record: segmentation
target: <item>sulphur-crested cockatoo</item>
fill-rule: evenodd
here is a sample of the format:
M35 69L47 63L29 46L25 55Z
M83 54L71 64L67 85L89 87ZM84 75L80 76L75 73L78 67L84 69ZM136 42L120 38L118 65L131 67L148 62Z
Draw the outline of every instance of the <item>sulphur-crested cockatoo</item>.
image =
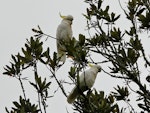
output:
M70 103L70 104L74 102L77 97L83 92L91 88L93 85L95 81L96 77L99 71L100 73L101 69L101 66L95 64L93 65L90 64L90 69L87 70L82 73L79 77L79 81L78 85L76 85L68 96L67 99L68 103Z
M73 19L73 16L70 15L66 16L61 16L61 15L59 16L63 19L57 29L56 36L57 50L57 58L60 59L61 62L65 63L66 59L66 50L64 44L65 43L69 43L69 40L72 39L72 27L71 27Z

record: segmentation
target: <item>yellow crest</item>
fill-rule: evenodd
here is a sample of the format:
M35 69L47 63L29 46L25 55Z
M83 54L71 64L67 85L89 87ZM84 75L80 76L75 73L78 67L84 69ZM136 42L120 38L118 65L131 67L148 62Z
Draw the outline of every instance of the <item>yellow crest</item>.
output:
M89 63L87 64L91 67L95 66L93 64Z
M62 16L60 12L59 14L62 19L66 18L66 16Z

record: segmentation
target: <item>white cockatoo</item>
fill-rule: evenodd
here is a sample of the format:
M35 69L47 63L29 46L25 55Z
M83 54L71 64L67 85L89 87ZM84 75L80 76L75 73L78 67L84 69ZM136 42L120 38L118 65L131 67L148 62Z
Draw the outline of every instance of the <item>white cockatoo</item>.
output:
M73 19L73 16L70 15L66 16L61 16L61 15L59 16L63 19L57 29L56 36L57 50L57 58L60 59L61 62L64 63L65 63L66 59L66 50L64 44L65 43L69 43L69 40L73 39L72 38L72 27L71 27Z
M101 66L95 64L93 65L90 64L89 67L90 65L90 69L87 70L82 73L79 77L79 81L78 85L76 85L68 96L67 99L68 103L70 103L70 104L74 102L77 97L82 93L80 92L83 92L91 88L93 85L95 81L96 77L99 71L100 73L101 69Z

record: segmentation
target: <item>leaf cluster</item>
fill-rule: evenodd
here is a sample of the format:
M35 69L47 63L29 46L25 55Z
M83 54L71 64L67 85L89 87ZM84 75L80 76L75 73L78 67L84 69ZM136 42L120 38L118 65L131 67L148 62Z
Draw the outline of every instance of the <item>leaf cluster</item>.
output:
M22 56L19 52L17 55L12 55L12 59L11 66L6 65L6 67L4 67L4 68L6 72L2 73L4 74L12 76L19 75L21 72L22 71L30 67L33 67L35 63L37 63L39 61L44 64L49 65L50 65L53 70L54 70L54 68L58 65L57 56L55 52L52 58L50 56L50 50L48 47L46 51L43 51L43 43L39 38L35 38L31 37L29 41L28 39L26 44L25 42L25 48L22 48L22 52L23 54Z
M19 102L14 101L13 103L15 107L12 107L12 109L10 112L6 107L6 112L9 113L37 113L41 110L38 109L38 105L32 104L31 105L30 99L24 100L26 99L23 99L20 95Z
M85 43L85 36L81 34L79 34L79 40L77 40L74 38L69 41L69 43L65 43L66 53L68 56L69 57L73 57L74 62L81 63L82 64L87 63L87 58L86 58L88 54L88 48L86 48Z
M84 15L87 19L88 25L88 29L95 29L96 34L89 39L86 39L86 44L89 48L89 51L92 52L96 53L100 55L106 59L104 63L108 63L108 62L112 64L112 67L108 66L111 71L106 73L113 77L118 78L124 79L128 85L130 89L129 82L134 82L139 88L139 90L143 93L137 93L140 97L144 97L141 99L144 103L140 106L139 107L141 108L145 111L149 112L149 91L145 84L141 82L141 74L139 70L139 66L138 62L140 58L143 58L145 62L146 66L150 66L149 60L146 57L144 49L140 38L139 39L138 29L149 29L149 18L148 20L150 8L149 7L150 5L148 0L132 0L128 1L127 6L128 11L127 11L123 9L127 19L131 22L131 26L129 30L125 30L125 32L121 31L120 28L119 28L115 26L115 22L121 17L113 12L111 14L109 11L109 6L103 7L102 8L102 3L105 1L99 0L87 0L85 1L89 4L89 8L87 8L87 13L88 14ZM115 93L114 97L118 100L124 100L126 96L127 97L129 93L126 86L126 88L120 88L120 86L117 87L119 88L115 88L117 92ZM109 28L106 31L103 27L101 27L105 25ZM126 37L129 37L129 40L126 40ZM147 95L146 97L144 96Z
M75 108L73 109L79 112L80 113L111 113L109 112L114 113L121 113L121 111L119 111L119 106L115 103L115 99L112 95L106 96L105 96L103 91L98 92L95 90L93 91L88 91L86 95L84 96L80 95L82 96L78 97L77 101L78 99L78 101L74 103Z
M127 17L127 19L129 19L132 23L133 24L134 24L135 29L137 25L136 24L138 20L140 23L139 27L140 29L144 29L149 30L150 26L149 27L150 20L149 22L150 12L150 4L149 0L132 0L128 2L128 11L130 12L126 12L125 10L125 13Z
M115 100L119 100L117 101L121 100L130 101L126 98L128 98L129 94L128 88L127 87L123 87L121 88L118 84L117 88L114 89L118 92L112 92L113 96L117 99Z
M41 95L43 102L47 100L46 99L50 96L48 96L48 90L51 84L51 82L46 82L46 77L42 82L41 77L38 77L38 75L35 75L35 79L36 83L30 82L31 85L35 88L37 92Z
M55 52L52 59L50 56L50 50L48 47L46 51L43 50L43 42L39 39L41 38L31 37L29 41L28 39L26 44L25 42L25 48L22 48L22 53L20 54L19 52L16 56L12 55L12 59L11 66L6 65L6 67L4 67L5 71L3 74L15 77L19 80L24 96L24 99L20 98L20 101L21 105L20 105L16 102L14 102L16 107L18 107L17 109L11 108L14 110L25 110L25 111L17 111L17 113L26 113L26 110L25 108L29 109L28 106L29 105L31 104L29 100L26 99L26 94L23 82L22 80L26 80L27 79L22 79L22 72L28 68L32 68L34 69L35 83L29 81L30 84L36 89L39 103L39 104L35 107L39 109L36 113L39 111L43 112L42 111L41 104L40 103L42 103L44 109L43 111L46 111L47 103L46 105L47 99L48 98L52 96L49 96L48 91L51 84L51 82L47 82L46 79L46 77L43 81L42 78L38 76L37 67L37 63L39 62L45 65L46 65L50 66L52 70L55 70L57 59L56 54ZM24 107L23 108L19 108L19 105L20 107ZM24 102L26 104L21 104Z
M89 21L93 16L97 18L98 20L102 20L106 21L106 24L110 24L111 22L113 24L115 21L119 19L120 15L116 16L116 14L112 12L112 13L109 14L109 6L106 6L105 10L104 8L103 10L102 5L103 1L101 0L94 0L96 1L92 0L86 0L84 1L90 5L90 8L87 8L87 15L84 15Z

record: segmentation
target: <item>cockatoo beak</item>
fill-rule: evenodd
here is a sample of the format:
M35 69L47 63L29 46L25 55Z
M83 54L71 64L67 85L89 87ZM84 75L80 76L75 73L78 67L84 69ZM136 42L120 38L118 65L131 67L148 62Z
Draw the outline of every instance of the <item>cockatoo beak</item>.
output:
M100 72L101 72L102 69L101 68L97 71Z

